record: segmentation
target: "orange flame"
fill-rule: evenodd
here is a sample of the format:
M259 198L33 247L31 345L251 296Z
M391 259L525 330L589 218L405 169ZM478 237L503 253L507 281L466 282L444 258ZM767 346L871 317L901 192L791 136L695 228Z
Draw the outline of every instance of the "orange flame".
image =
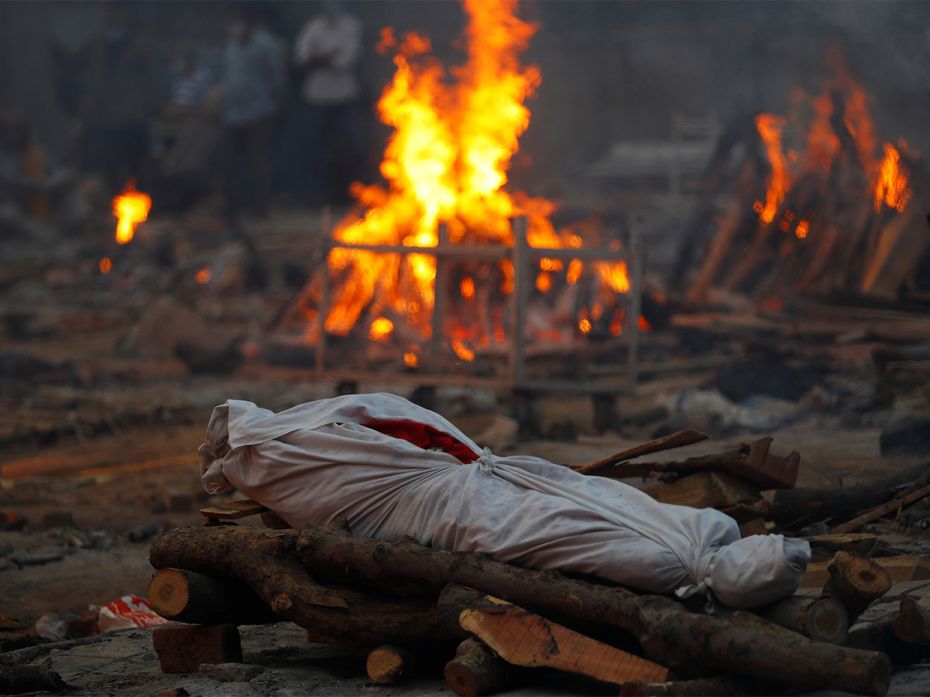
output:
M369 338L376 340L384 340L392 334L394 328L394 324L391 320L385 317L379 317L372 321L369 330Z
M905 168L901 165L899 152L892 144L884 144L884 158L878 168L879 173L874 190L874 208L876 212L880 211L883 203L899 212L903 211L909 199L911 191L908 184L908 175Z
M195 280L198 284L203 285L208 284L212 276L211 268L205 266L199 269L195 274Z
M463 298L468 299L472 299L475 295L475 283L473 277L464 277L460 283L460 293Z
M474 351L468 348L464 342L458 339L452 339L451 346L456 355L462 360L469 362L473 361L475 357Z
M412 368L417 367L418 363L418 358L416 352L409 351L404 353L403 359L406 366Z
M768 224L772 222L781 203L784 199L789 185L787 162L781 146L781 135L785 122L783 118L768 114L761 114L756 116L756 126L759 134L764 144L771 169L767 182L767 189L765 202L756 202L755 209L758 213L762 222Z
M128 244L133 238L137 225L146 220L151 208L151 197L137 190L134 185L134 181L130 180L126 185L122 193L113 200L113 214L118 219L115 235L116 243L123 245Z
M798 224L795 230L795 235L797 239L804 239L807 237L809 230L809 221L805 220L801 220Z
M101 274L108 274L112 269L112 262L110 258L106 256L100 259L98 267Z

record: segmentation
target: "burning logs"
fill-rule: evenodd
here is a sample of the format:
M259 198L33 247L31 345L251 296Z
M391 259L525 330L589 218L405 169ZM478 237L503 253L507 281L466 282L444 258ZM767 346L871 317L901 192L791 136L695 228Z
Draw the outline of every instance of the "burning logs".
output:
M771 681L789 680L804 687L830 687L860 694L884 694L889 684L889 662L883 654L849 649L812 641L746 613L737 611L726 618L692 613L670 598L637 595L624 589L564 577L557 573L524 569L469 553L455 553L427 548L413 542L388 543L351 535L346 530L313 528L300 531L274 531L236 526L170 530L152 544L150 559L155 568L177 567L207 573L231 573L246 582L276 613L308 629L312 640L369 645L404 643L465 635L460 623L461 612L472 605L459 600L469 596L447 588L438 602L433 598L385 599L383 593L401 578L416 578L437 590L448 583L461 584L539 611L551 612L568 621L613 626L636 636L647 657L672 667L702 666ZM371 590L364 593L333 586L320 586L310 571L362 581ZM785 665L793 668L786 677Z

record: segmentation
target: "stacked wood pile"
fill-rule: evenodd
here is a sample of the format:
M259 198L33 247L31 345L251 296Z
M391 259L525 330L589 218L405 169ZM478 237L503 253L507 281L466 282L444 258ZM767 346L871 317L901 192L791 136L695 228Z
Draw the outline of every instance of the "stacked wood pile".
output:
M292 621L305 628L310 641L369 647L367 670L372 684L390 684L443 665L446 682L460 695L492 694L525 681L530 670L543 667L622 687L622 694L771 694L773 690L826 687L859 694L884 694L889 686L890 659L916 655L930 643L930 606L912 596L893 596L894 611L873 618L870 614L892 586L892 576L880 562L855 553L857 537L851 534L811 537L814 549L835 551L821 573L796 595L753 613L720 608L712 615L665 597L637 594L624 588L498 562L479 555L430 549L411 541L389 543L353 535L345 527L290 529L263 506L249 501L202 510L209 522L205 527L170 530L152 544L150 560L157 571L148 593L155 608L169 620L206 625L228 625ZM662 501L721 508L744 523L744 534L764 533L776 526L758 491L777 488L775 511L781 493L816 500L804 490L791 489L797 478L800 457L795 452L783 457L770 452L771 439L762 439L713 455L643 463L635 458L703 440L705 434L686 430L575 469L581 472L616 477L655 475L663 481L651 493ZM926 487L917 480L908 491L861 518L886 515ZM260 513L267 528L236 524L236 519Z

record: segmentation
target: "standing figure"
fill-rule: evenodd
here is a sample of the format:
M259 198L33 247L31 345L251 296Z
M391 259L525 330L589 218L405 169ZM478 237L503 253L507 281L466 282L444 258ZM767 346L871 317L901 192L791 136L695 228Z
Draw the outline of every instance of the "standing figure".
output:
M304 25L295 43L294 61L303 74L299 121L301 125L298 149L305 156L311 192L316 203L339 203L347 200L348 186L357 174L363 150L362 143L365 136L362 115L362 90L358 66L361 55L362 25L357 18L347 13L339 2L331 1L324 4L324 12Z
M274 119L285 83L284 61L276 40L260 21L257 6L245 5L235 12L231 24L225 53L223 154L224 204L226 216L234 226L238 223L243 201L250 190L251 210L260 217L267 216L271 195L271 145ZM250 187L246 187L247 174L251 175Z

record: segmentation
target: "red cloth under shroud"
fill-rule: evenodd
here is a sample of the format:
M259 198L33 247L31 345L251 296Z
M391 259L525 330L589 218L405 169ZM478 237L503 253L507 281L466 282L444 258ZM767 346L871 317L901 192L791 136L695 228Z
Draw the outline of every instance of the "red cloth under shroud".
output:
M389 436L404 440L426 450L437 449L452 455L463 463L470 463L478 459L479 455L473 451L467 446L451 436L431 426L408 420L384 420L371 420L363 425L367 427Z

